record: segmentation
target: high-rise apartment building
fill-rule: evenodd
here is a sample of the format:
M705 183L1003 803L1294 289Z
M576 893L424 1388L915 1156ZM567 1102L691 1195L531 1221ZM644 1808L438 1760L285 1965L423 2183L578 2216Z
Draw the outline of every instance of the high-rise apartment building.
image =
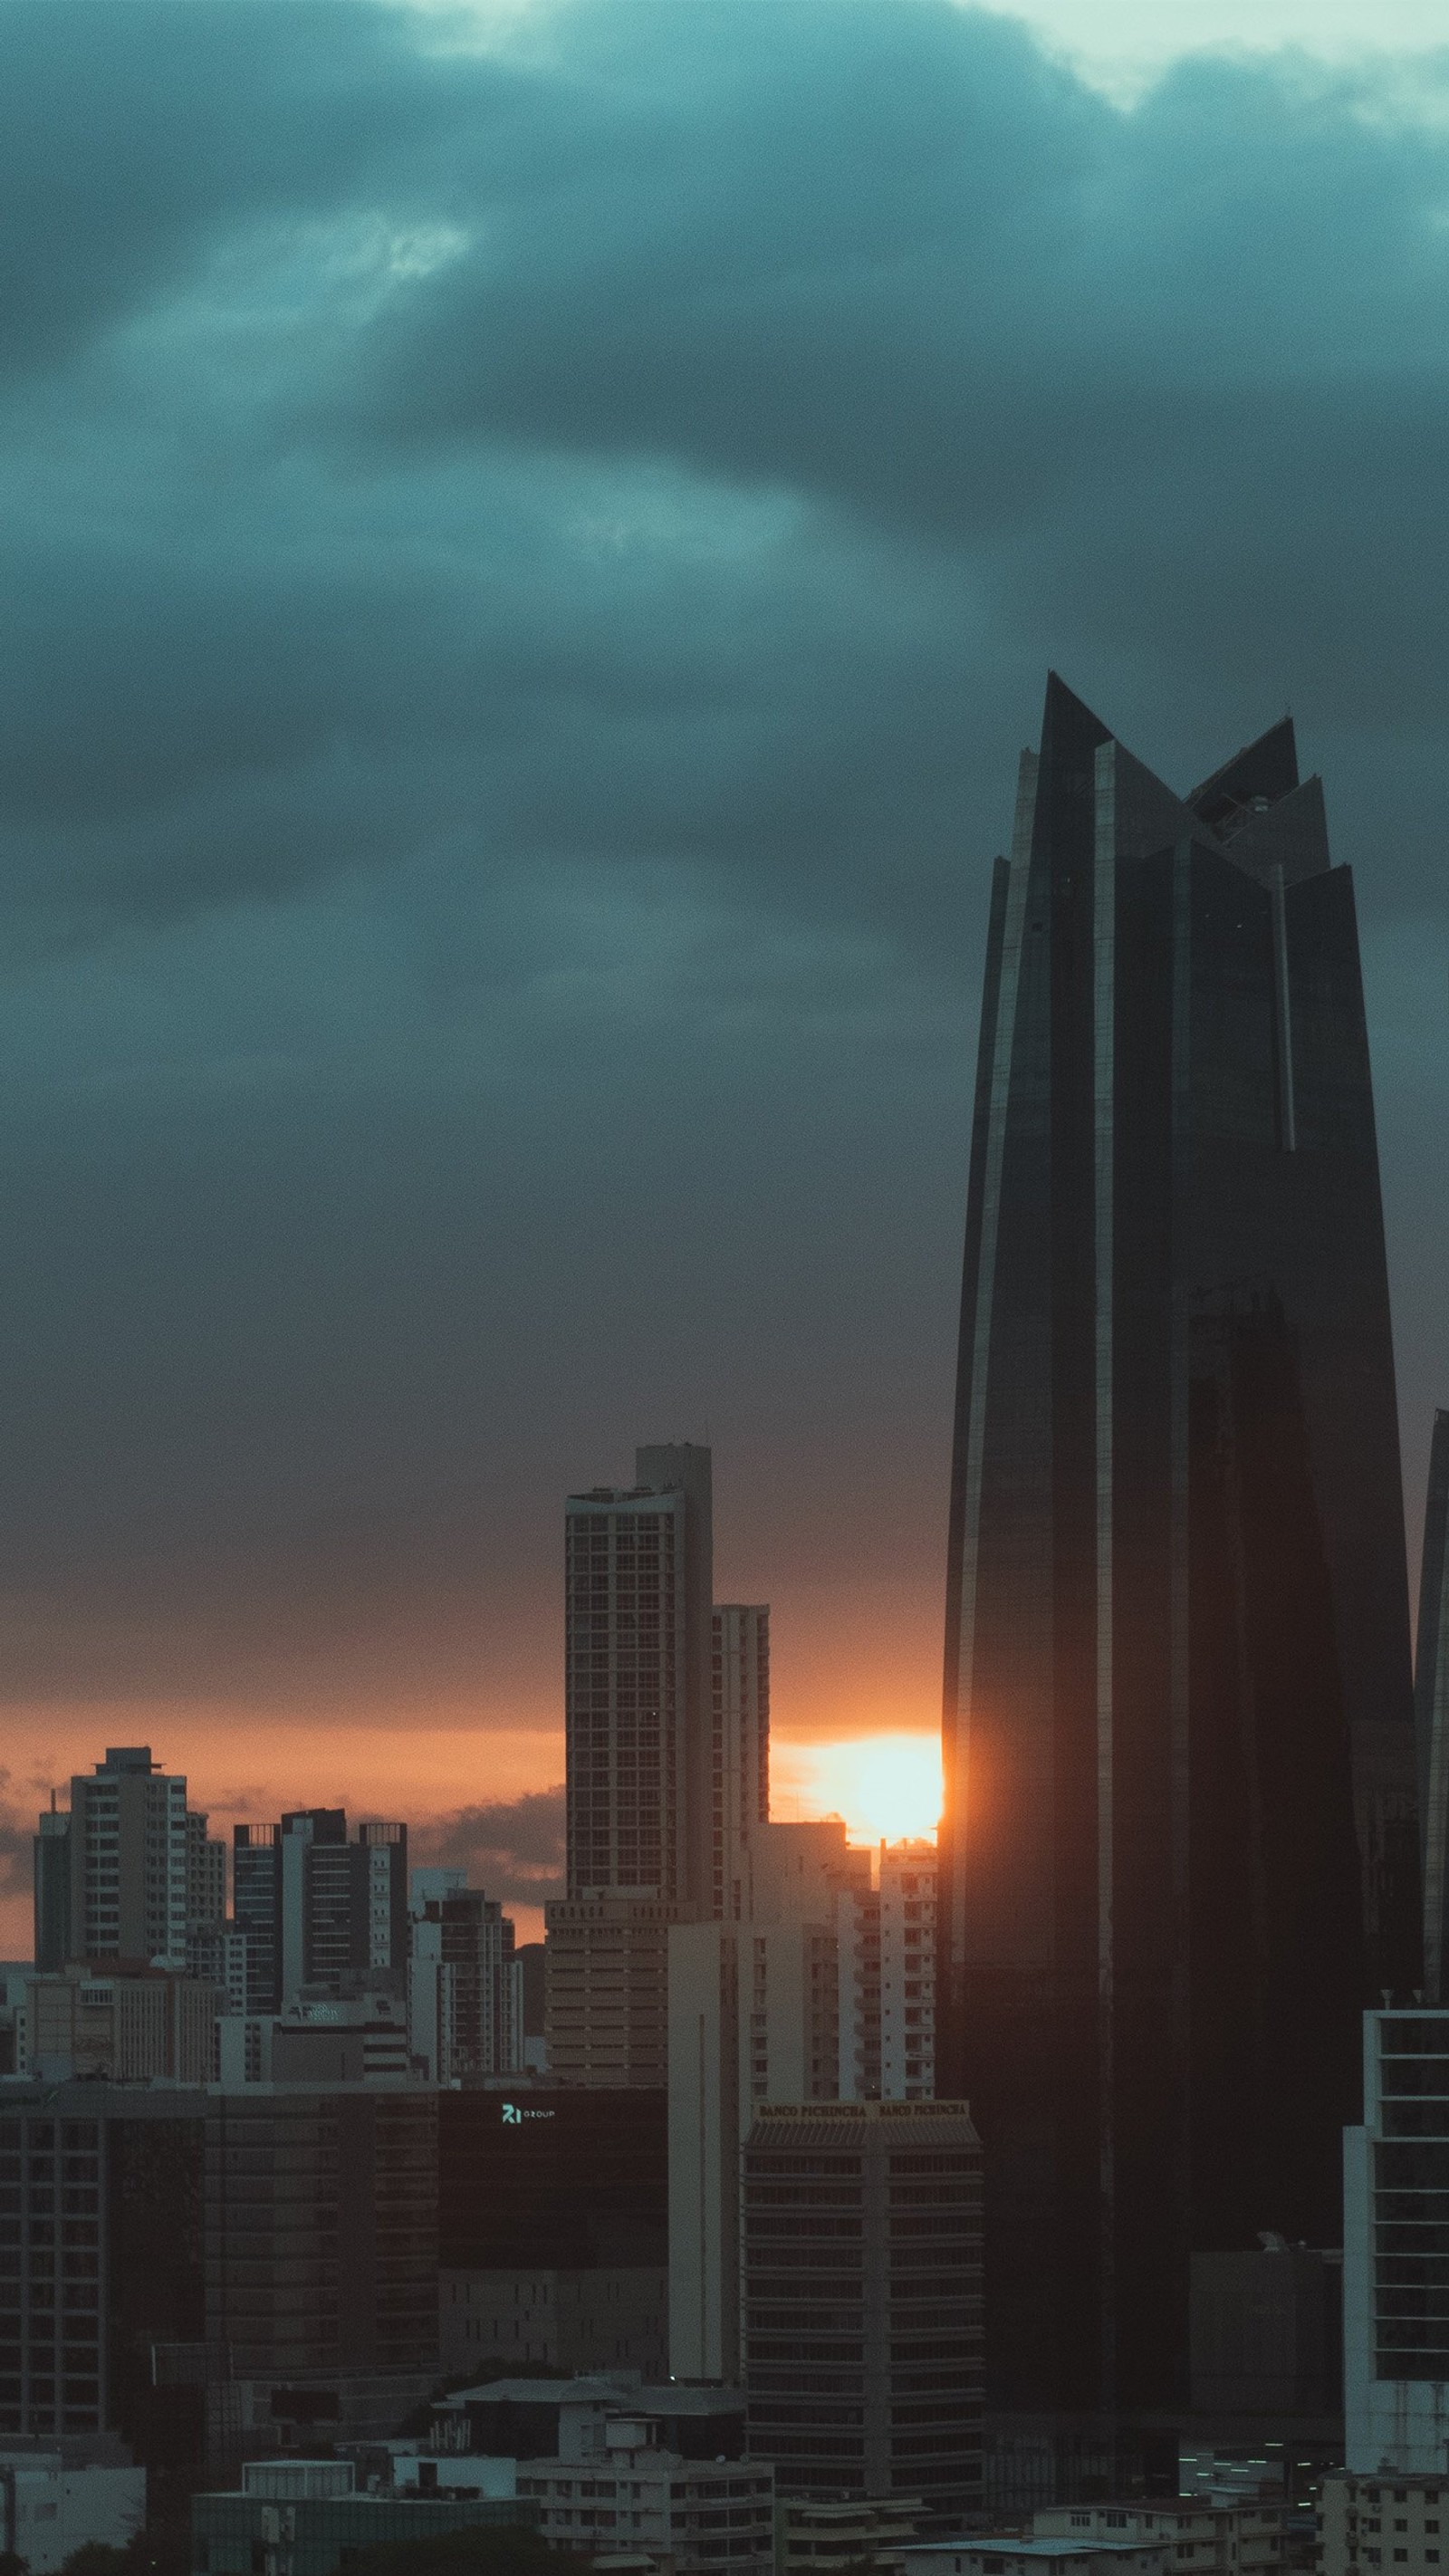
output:
M1415 1714L1424 1833L1424 1990L1431 2003L1449 2002L1449 1958L1446 1954L1446 1933L1449 1929L1449 1411L1437 1410L1432 1437L1420 1583L1415 1668Z
M405 1824L364 1822L348 1840L345 1809L290 1811L278 1825L242 1825L233 1830L233 1898L235 1922L246 1943L247 2011L273 2013L303 1996L354 1997L365 1991L404 1993L407 1967L407 1838Z
M979 2511L982 2487L981 2149L966 2104L936 2102L761 2104L745 2144L743 2166L743 2321L750 2457L772 2460L783 2492L920 2496L940 2515Z
M748 1878L751 1843L770 1815L769 1732L769 1613L767 1605L714 1605L712 1617L712 1792L710 1911L716 1919L738 1919L748 1908Z
M208 1837L208 1816L202 1812L188 1810L186 1824L187 1876L187 1916L189 1928L222 1924L226 1917L226 1846L221 1839Z
M993 2402L1022 2408L1167 2401L1185 2391L1190 2250L1251 2242L1262 2227L1317 2245L1333 2242L1339 2186L1330 2142L1358 2103L1357 2012L1370 1993L1420 1983L1419 1863L1399 1449L1377 1161L1351 877L1330 863L1319 781L1299 782L1291 722L1280 724L1182 800L1163 787L1054 676L1038 754L1024 753L1011 858L998 862L992 899L968 1201L949 1556L937 2028L937 2087L969 2098L991 2158L986 2307Z
M743 1919L674 1926L669 1937L670 2367L680 2379L732 2379L739 2369L739 2221L741 2148L757 2109L764 2102L830 2101L838 2096L843 2065L855 2066L853 2039L863 1991L875 1996L875 2074L879 2088L881 1967L878 1898L869 1850L847 1848L844 1825L837 1819L803 1824L763 1823L751 1842ZM855 1938L863 1910L875 1923L875 1941Z
M39 1815L33 1846L34 1900L34 1963L39 1972L58 1971L72 1955L71 1908L70 1814L56 1809L52 1792L52 1807Z
M839 2096L843 2099L924 2099L934 2093L935 1901L937 1855L934 1840L880 1845L873 1872L853 1872L836 1896L839 2009Z
M566 1722L568 1895L646 1890L683 1910L710 1889L712 1580L711 1458L708 1449L687 1445L638 1449L635 1486L570 1496L566 1509Z
M468 1886L462 1870L424 1868L411 1873L408 1982L408 2026L414 2053L436 2083L448 2084L458 2077L510 2073L523 2066L523 1970L514 1955L514 1926L499 1902Z
M69 1817L42 1816L36 1842L37 1957L58 1968L64 1957L98 1961L117 1959L184 1969L189 1898L193 1879L193 1823L205 1844L205 1819L188 1819L186 1778L164 1773L147 1747L110 1748L91 1774L72 1777Z
M547 1910L547 2030L549 2066L557 2081L595 2085L663 2083L667 2006L667 1931L670 1921L712 1911L714 1885L712 1512L710 1451L686 1444L639 1448L633 1488L600 1488L569 1498L566 1509L566 1675L567 1895Z

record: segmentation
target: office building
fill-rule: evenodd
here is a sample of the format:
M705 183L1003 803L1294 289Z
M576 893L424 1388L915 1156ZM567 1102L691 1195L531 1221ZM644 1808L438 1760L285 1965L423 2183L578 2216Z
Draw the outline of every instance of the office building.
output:
M836 1896L839 2000L839 2094L841 2099L922 2099L934 2093L934 2008L936 1952L936 1848L933 1840L881 1845L870 1875L855 1874Z
M439 2256L441 2362L449 2374L499 2361L579 2372L631 2368L656 2381L667 2375L668 2170L665 2096L659 2088L600 2092L532 2085L511 2096L501 2089L464 2088L439 2100Z
M424 1869L411 1874L408 1982L408 2018L414 2055L429 2078L437 2083L520 2071L524 2057L522 1966L514 1954L514 1927L498 1902L467 1886L462 1870Z
M203 2346L202 2187L205 2096L199 2092L97 2083L52 2083L9 2090L0 2111L0 2434L39 2444L118 2434L139 2461L165 2466L199 2455L202 2401L196 2388L155 2386L153 2355L158 2351Z
M1424 1991L1430 2003L1449 2002L1449 1964L1446 1960L1446 1895L1449 1891L1449 1411L1437 1410L1432 1436L1420 1582L1414 1683L1416 1732L1424 1823Z
M748 1906L748 1870L752 1840L769 1820L769 1613L767 1605L715 1605L712 1616L712 1791L710 1911L717 1919L738 1919Z
M936 2515L979 2513L982 2475L981 2155L967 2105L939 2102L760 2105L743 2158L743 2329L750 2457L772 2460L782 2492L921 2496Z
M1449 2560L1449 2474L1419 2476L1402 2473L1383 2479L1332 2471L1321 2480L1318 2496L1316 2566L1320 2576L1363 2576L1382 2568L1391 2576L1438 2576Z
M992 2404L1020 2409L1163 2404L1186 2395L1190 2251L1251 2243L1263 2227L1317 2245L1334 2242L1339 2184L1329 2143L1358 2105L1357 2011L1383 1987L1409 1993L1423 1976L1402 1494L1378 1172L1351 874L1330 864L1319 781L1300 782L1287 719L1180 801L1053 676L1039 754L1024 753L1013 843L993 886L968 1200L949 1553L937 2025L937 2085L970 2098L993 2161L986 2260Z
M1449 2475L1449 2012L1413 2007L1364 2015L1364 2118L1344 2138L1343 2346L1346 2466L1351 2474L1396 2471Z
M18 2071L52 2083L102 2077L118 2083L169 2082L198 2087L213 2080L218 1993L209 1983L162 1968L129 1967L111 1972L73 1962L57 1972L29 1980L26 2007L27 2062Z
M391 2432L400 2417L425 2397L437 2374L438 2218L437 2093L429 2088L359 2085L316 2093L287 2086L212 2096L207 2108L205 2179L205 2331L208 2350L208 2456L222 2459L254 2447L257 2435L283 2419L327 2428L327 2439Z

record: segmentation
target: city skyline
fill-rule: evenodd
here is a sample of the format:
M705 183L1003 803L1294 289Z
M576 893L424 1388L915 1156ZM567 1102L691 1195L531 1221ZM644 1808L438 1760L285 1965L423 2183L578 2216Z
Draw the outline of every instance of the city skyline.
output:
M1028 22L951 7L483 11L448 49L424 10L127 10L0 12L0 95L15 101L16 258L1 282L0 473L14 666L5 699L0 1323L11 1366L0 1460L0 1674L8 1851L21 1860L43 1791L109 1742L151 1741L223 1821L337 1797L423 1829L550 1790L562 1776L556 1495L611 1475L636 1437L711 1438L720 1464L723 1598L772 1602L777 1743L934 1729L962 1167L990 863L1010 827L1004 784L1044 667L1062 667L1170 777L1193 777L1290 698L1307 764L1333 777L1335 854L1358 865L1399 1362L1412 1566L1417 1567L1431 1419L1449 1390L1442 1317L1449 1211L1431 1186L1448 1117L1441 840L1445 141L1419 8L1336 7L1324 58L1270 50L1310 24L1298 0L1194 16L1194 31L1251 30L1250 53L1203 52L1156 12L1131 97L1071 69L1071 33L1130 54L1146 13L1048 0Z

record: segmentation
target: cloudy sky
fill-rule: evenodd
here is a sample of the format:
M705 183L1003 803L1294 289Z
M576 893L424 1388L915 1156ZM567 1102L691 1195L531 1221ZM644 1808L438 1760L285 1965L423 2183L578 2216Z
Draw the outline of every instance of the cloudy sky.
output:
M1414 1524L1432 1402L1449 1400L1445 762L1449 741L1449 75L1435 7L1393 0L1044 0L1032 21L909 0L631 0L464 11L286 0L19 0L0 11L0 901L0 1386L0 1674L16 1884L38 1791L114 1741L150 1740L222 1819L320 1797L402 1814L521 1896L553 1867L560 1754L560 1495L628 1470L636 1439L713 1439L721 1594L774 1603L778 1730L795 1745L935 1718L952 1346L985 886L1050 662L1159 770L1184 786L1290 705L1360 890Z

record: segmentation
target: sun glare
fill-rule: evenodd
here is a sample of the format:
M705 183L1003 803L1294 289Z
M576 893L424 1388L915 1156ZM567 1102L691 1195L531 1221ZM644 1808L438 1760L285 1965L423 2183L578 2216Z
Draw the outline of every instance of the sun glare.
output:
M802 1744L775 1743L772 1747L772 1813L781 1820L836 1814L844 1817L851 1841L858 1842L928 1837L935 1833L942 1802L940 1742L936 1733L902 1732Z

